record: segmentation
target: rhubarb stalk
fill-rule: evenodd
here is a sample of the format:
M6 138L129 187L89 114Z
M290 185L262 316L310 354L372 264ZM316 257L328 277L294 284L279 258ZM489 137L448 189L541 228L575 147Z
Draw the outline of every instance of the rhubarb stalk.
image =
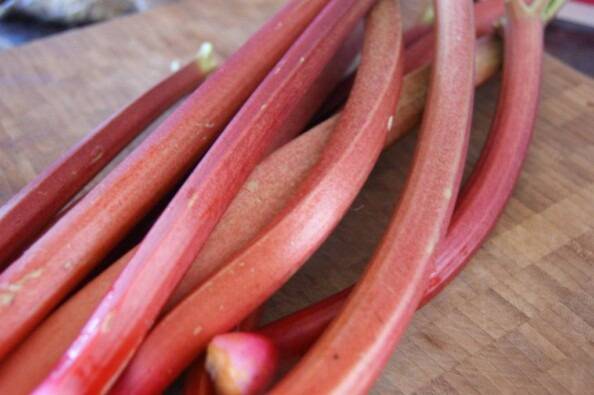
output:
M297 186L318 159L324 143L334 127L337 117L313 129L280 150L283 154L274 154L256 168L213 232L204 248L168 302L164 312L169 311L179 302L225 263L229 256L250 241L265 224L269 223L294 193ZM112 265L65 303L49 317L13 352L0 365L0 393L19 394L28 394L38 385L73 341L100 301L131 257L129 253ZM425 67L405 76L393 129L389 131L385 146L386 148L411 129L420 119L425 100L430 69ZM482 84L498 70L501 57L499 41L494 37L487 37L478 41L476 63L476 84Z
M547 20L538 16L546 9L541 1L532 5L533 9L527 9L519 1L509 2L506 22L504 26L505 60L501 90L495 115L489 136L471 176L461 193L443 244L439 247L435 265L419 308L427 303L443 289L464 266L486 238L501 214L519 176L531 138L537 113L543 48L543 20ZM228 345L225 349L227 357L225 364L213 365L219 368L214 376L215 382L231 377L227 371L237 371L244 363L242 356L230 344L240 349L245 347L239 339L250 345L256 345L264 342L255 343L252 339L268 339L266 347L252 352L279 355L286 360L302 355L341 310L350 292L349 288L298 312L265 326L254 333L232 333L235 341L231 343L226 342L226 335L219 335L213 340ZM268 361L259 366L251 365L249 369L243 369L243 381L251 381L247 373L265 377L274 377L276 366ZM240 387L227 379L225 387ZM247 389L240 394L246 395L259 393ZM261 383L261 389L268 383Z
M215 395L215 389L207 371L206 371L203 357L201 357L192 364L186 373L183 392L184 395Z
M46 380L35 390L36 394L104 392L109 389L135 352L173 290L188 268L248 175L265 154L276 145L286 141L303 128L316 108L307 94L348 35L372 4L373 0L331 0L293 45L244 105L183 185L151 230L75 341ZM138 386L135 391L148 389Z
M38 240L0 276L0 359L16 346L109 251L131 228L191 167L242 105L257 85L277 62L300 33L319 12L328 0L295 0L288 3L209 78L154 132L100 183Z
M421 299L429 274L434 251L443 238L453 209L465 160L472 112L474 31L472 2L468 0L435 0L436 20L436 53L429 94L418 143L408 180L393 218L365 273L348 300L344 308L318 341L298 364L270 393L276 394L333 393L365 393L378 375L401 337Z
M202 351L213 335L229 330L277 290L316 249L328 235L346 211L371 170L385 141L387 130L394 126L392 113L400 89L402 68L400 54L402 47L399 14L394 0L383 0L376 6L368 21L362 63L351 95L334 131L323 148L321 156L286 206L246 249L235 255L232 260L163 319L149 335L114 388L113 393L129 394L139 391L158 392L171 382L194 357Z
M0 208L0 271L20 251L49 224L70 199L78 192L134 138L169 107L196 88L213 69L217 65L214 60L210 43L204 43L197 55L196 59L164 79L112 116L42 172Z

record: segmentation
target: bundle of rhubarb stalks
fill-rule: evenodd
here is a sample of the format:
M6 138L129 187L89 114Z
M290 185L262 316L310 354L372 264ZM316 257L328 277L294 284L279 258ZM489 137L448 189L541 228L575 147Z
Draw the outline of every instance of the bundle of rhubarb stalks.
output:
M0 394L157 394L184 376L186 394L327 394L366 394L390 357L415 313L454 278L489 234L512 192L529 146L538 105L544 29L564 0L437 0L414 28L403 31L399 0L290 0L234 54L217 68L209 45L203 45L197 57L107 120L0 208ZM383 151L420 123L411 167L389 224L356 285L295 313L262 326L258 312L325 241L349 209ZM502 69L500 89L488 139L469 178L461 185L471 125L474 89ZM110 161L164 111L182 99L181 104L146 139L87 193L79 193ZM114 262L105 262L141 222L150 223L140 242Z

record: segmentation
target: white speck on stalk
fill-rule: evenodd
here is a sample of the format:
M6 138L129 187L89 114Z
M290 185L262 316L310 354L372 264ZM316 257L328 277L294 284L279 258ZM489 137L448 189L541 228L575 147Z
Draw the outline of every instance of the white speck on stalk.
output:
M170 70L171 72L175 72L179 70L181 67L181 63L179 60L175 59L170 63Z
M202 326L198 325L200 326L195 327L192 332L193 335L196 336L200 334L203 330Z

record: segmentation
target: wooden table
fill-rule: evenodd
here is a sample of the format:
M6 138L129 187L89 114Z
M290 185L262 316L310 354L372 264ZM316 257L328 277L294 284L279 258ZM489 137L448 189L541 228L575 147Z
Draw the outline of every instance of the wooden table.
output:
M516 191L493 234L466 269L441 295L419 312L397 352L373 391L379 394L442 393L594 394L594 134L594 82L550 57L546 58L541 110L536 129L535 138ZM211 40L222 57L232 52L282 0L203 0L164 6L153 11L70 32L0 53L0 203L5 201L37 173L105 117L166 74L173 59L190 57L202 40ZM355 281L389 217L395 197L401 187L414 144L412 135L386 152L350 212L333 235L303 269L268 303L268 318L284 314L319 299ZM493 81L478 90L470 163L476 159L493 111L499 81Z

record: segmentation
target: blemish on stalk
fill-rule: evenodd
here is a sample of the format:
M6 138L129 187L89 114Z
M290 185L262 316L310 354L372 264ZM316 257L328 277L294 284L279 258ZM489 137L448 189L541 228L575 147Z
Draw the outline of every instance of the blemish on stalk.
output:
M387 128L389 131L392 130L394 123L394 116L390 116L388 120L387 127Z
M198 193L194 193L190 198L188 203L188 207L191 208L194 206L198 199Z
M205 127L209 129L213 128L215 126L214 122L210 121L209 121L205 123Z
M281 69L283 69L279 66L274 69L274 74L276 74L280 73Z
M181 63L178 59L174 59L170 64L170 70L171 72L175 72L179 70L181 67Z
M453 193L451 187L450 189L449 187L445 189L443 193L444 198L448 200L451 199Z
M195 327L192 332L193 336L196 336L200 334L203 330L202 326L198 325L200 326Z
M435 249L435 247L437 243L437 239L438 238L434 237L427 243L426 249L425 247L425 253L429 255L432 255Z
M7 292L5 293L0 293L0 306L7 306L11 305L16 295L12 292Z
M267 104L263 104L260 108L261 111L264 111L266 109L268 105Z
M71 270L75 265L75 261L71 260L68 260L67 262L63 264L63 267L68 270Z
M100 147L96 149L96 152L95 152L91 161L92 164L94 164L100 160L104 155L104 150Z
M204 72L207 73L211 71L216 68L217 62L214 56L214 52L212 43L208 42L204 42L200 47L196 56L196 59L199 69Z
M301 57L299 60L299 61L301 64L305 62L305 57Z
M259 186L259 184L257 181L253 180L250 181L246 183L246 189L250 192L254 193L258 190Z
M4 292L0 293L0 305L5 306L11 305L17 295L25 286L30 280L38 278L43 274L44 268L38 268L21 277L19 280L8 284L4 287Z
M113 321L114 316L113 312L109 312L106 317L103 321L101 325L101 332L106 333L110 331Z

